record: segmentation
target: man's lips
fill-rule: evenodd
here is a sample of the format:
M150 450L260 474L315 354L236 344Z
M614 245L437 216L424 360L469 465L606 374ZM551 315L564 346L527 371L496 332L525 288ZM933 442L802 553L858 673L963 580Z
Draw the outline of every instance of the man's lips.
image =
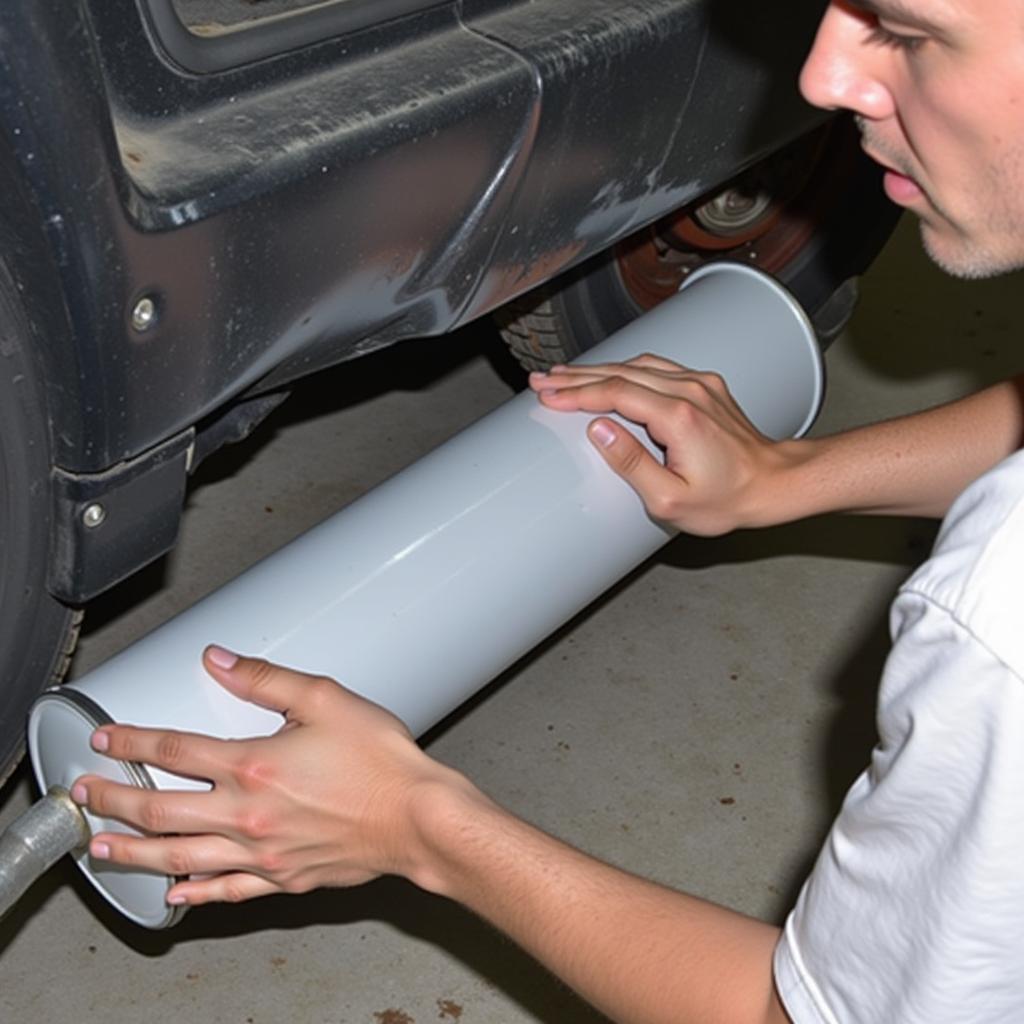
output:
M881 166L885 172L883 179L883 187L890 200L899 205L908 205L923 198L924 192L914 179L902 172L894 168L885 161L881 159L865 145L864 151L870 158Z
M895 203L902 205L908 205L924 197L923 191L913 179L897 171L887 170L883 177L883 187L888 197Z

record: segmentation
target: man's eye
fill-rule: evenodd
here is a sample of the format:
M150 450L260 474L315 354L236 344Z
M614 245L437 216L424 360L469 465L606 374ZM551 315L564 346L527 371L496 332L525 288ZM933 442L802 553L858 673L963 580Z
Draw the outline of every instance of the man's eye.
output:
M869 43L900 50L913 51L917 49L926 41L926 37L902 35L891 31L876 23L869 29L867 39Z

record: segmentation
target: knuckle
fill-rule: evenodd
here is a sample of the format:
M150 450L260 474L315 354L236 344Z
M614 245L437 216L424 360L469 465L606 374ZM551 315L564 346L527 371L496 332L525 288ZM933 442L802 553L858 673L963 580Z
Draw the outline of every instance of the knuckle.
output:
M140 806L138 818L141 825L149 832L158 833L166 831L167 816L164 808L158 798L146 798Z
M259 694L271 686L277 670L275 666L265 659L255 658L248 662L249 687L252 694Z
M188 876L192 874L194 870L193 865L193 860L189 853L183 848L172 848L168 851L167 858L167 865L170 874L177 876Z
M664 492L659 491L647 497L646 502L648 511L654 518L662 520L671 520L679 513L679 503L674 497Z
M614 404L622 400L630 387L628 380L620 376L616 375L610 377L602 383L608 399Z
M235 772L236 781L240 789L250 792L258 791L266 788L275 774L272 764L264 757L251 755L242 759L236 767Z
M628 476L633 475L640 467L643 460L643 453L638 446L629 446L626 450L619 453L618 466L619 470L623 475Z
M708 390L720 395L727 392L727 385L725 379L720 373L712 371L708 371L701 374L704 385Z
M272 833L272 821L264 812L257 810L248 810L241 815L237 823L237 830L245 838L254 841L258 841L264 839Z
M317 677L311 680L305 692L305 697L309 707L314 713L323 710L330 702L332 698L336 698L338 689L337 684L325 677Z
M308 684L303 691L303 697L310 707L314 709L318 709L322 707L326 700L327 696L327 681L319 676L310 680Z
M247 894L244 887L238 879L225 879L223 883L222 894L224 901L230 903L240 903L246 900Z
M285 873L288 867L286 858L281 854L275 851L266 851L261 853L257 859L257 868L259 873L265 877L272 878L279 877Z
M169 732L161 736L157 744L157 759L161 765L172 769L182 763L184 752L184 742L181 733Z
M691 391L689 395L681 396L683 400L677 403L673 409L672 428L686 430L691 429L701 414L694 400L697 396Z

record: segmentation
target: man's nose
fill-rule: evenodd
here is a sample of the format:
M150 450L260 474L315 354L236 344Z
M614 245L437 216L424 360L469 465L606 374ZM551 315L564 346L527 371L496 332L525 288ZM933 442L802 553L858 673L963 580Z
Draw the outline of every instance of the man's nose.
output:
M812 50L805 61L800 77L800 90L805 99L814 106L829 110L849 110L872 120L882 119L893 113L893 101L885 80L886 64L891 58L890 52L870 41L871 16L832 0L820 25Z

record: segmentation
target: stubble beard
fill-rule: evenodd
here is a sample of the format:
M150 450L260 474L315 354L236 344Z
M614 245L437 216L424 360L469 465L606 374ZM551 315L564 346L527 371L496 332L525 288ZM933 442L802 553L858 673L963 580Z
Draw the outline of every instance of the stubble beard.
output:
M1024 264L1022 260L1001 259L988 251L964 241L954 254L945 253L941 246L929 238L927 224L920 223L920 233L923 247L931 260L943 271L951 276L963 280L979 280L998 276L1021 268Z
M957 221L942 208L929 193L924 193L928 204L948 230L953 232L956 239L952 246L943 243L942 233L930 224L927 215L919 215L922 245L930 259L942 270L953 277L965 280L976 280L993 277L1024 268L1024 251L1013 255L996 253L989 248L978 244L959 229ZM917 182L909 160L872 133L871 123L863 117L855 116L854 120L868 149L884 160L889 167ZM1005 234L1008 225L1006 211L1000 208L993 208L988 212L989 234L997 238ZM1013 176L1004 174L989 184L989 195L1002 196L1007 187L1006 178ZM1024 247L1024 223L1017 235Z

